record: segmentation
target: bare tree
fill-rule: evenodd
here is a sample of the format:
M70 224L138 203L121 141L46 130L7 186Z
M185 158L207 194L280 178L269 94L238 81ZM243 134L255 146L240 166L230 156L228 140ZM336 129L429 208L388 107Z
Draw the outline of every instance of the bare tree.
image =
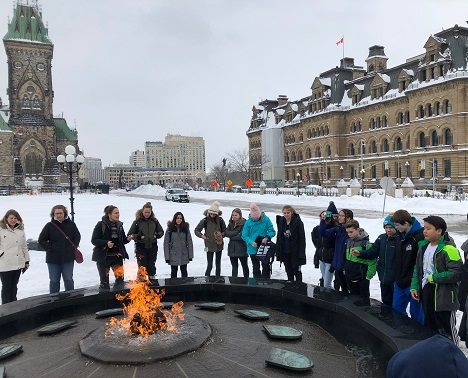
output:
M236 150L231 153L227 154L230 167L232 171L236 173L240 173L244 179L247 179L249 175L250 162L249 161L249 155L247 149L241 150Z

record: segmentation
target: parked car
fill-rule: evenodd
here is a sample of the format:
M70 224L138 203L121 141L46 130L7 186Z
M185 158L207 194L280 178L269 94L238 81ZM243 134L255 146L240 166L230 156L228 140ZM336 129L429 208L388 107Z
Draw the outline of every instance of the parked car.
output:
M185 190L184 189L176 188L171 188L166 191L165 197L166 201L181 202L189 202L189 196Z

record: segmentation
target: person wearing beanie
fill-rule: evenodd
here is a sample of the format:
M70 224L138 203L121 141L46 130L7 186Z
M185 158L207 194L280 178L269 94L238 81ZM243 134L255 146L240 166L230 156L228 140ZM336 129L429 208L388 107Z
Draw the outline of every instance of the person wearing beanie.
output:
M242 233L242 239L247 243L247 252L251 259L253 268L253 274L255 278L259 277L270 278L270 264L261 262L256 256L257 249L260 245L266 243L273 238L276 234L271 221L265 213L261 211L257 204L251 203L249 207L250 211L249 217L244 226Z
M249 278L249 273L247 247L245 242L242 238L242 231L246 220L242 216L242 211L238 208L234 208L225 233L225 237L229 238L228 251L228 255L230 259L232 267L232 277L238 277L238 262L240 261L242 268L244 278Z
M311 234L312 240L316 250L314 256L314 264L315 268L320 268L322 276L319 281L319 285L327 288L332 289L333 272L330 271L335 245L335 239L327 237L323 234L319 234L319 224L313 228ZM337 225L329 206L327 210L320 213L320 219L324 219L327 229L335 228Z
M334 241L334 249L332 262L330 268L330 272L335 273L334 290L341 290L345 294L349 293L349 289L347 283L344 272L344 268L346 245L348 237L344 224L353 218L353 212L348 209L342 209L338 214L338 225L334 227L328 228L324 217L322 217L319 225L318 234Z
M164 231L160 223L156 218L151 203L147 202L143 207L136 212L135 217L136 218L132 224L127 234L127 239L135 241L135 254L138 267L144 267L150 280L156 280L156 269L155 264L157 257L158 248L157 239L164 237ZM146 277L139 276L137 279L142 280L146 280Z
M194 231L196 236L204 240L206 255L207 253L207 268L205 272L205 276L210 276L212 271L214 254L216 254L215 266L215 273L218 278L221 274L221 256L224 245L223 240L226 229L226 224L221 216L222 212L220 209L220 204L218 201L214 201L209 208L204 211L204 218L199 222Z
M381 299L383 303L391 307L393 303L393 291L395 275L394 272L394 267L395 251L401 241L400 235L397 232L390 215L388 215L383 222L383 227L385 232L378 236L370 248L359 252L355 250L354 254L363 259L377 259L377 271L380 282L381 294Z

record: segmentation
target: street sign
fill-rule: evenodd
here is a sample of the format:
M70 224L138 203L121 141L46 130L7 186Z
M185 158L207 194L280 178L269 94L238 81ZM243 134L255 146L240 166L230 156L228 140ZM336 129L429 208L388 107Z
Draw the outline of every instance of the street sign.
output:
M380 179L379 186L387 191L389 191L389 189L394 188L396 185L394 181L391 177L384 177Z

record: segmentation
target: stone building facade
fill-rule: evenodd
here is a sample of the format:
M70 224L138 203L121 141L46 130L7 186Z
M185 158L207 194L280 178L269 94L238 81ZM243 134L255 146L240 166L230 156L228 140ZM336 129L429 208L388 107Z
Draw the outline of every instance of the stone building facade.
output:
M34 183L34 186L52 186L60 184L62 175L55 157L63 152L66 145L73 144L79 151L77 133L69 128L64 118L53 118L53 102L54 94L52 82L52 63L54 46L48 36L48 31L42 20L42 13L36 4L32 5L28 2L18 0L15 8L13 17L8 26L8 31L3 40L7 58L8 70L8 85L7 92L10 106L0 106L0 154L2 158L0 165L0 185L14 185L19 187Z
M289 181L298 179L316 184L333 184L341 178L348 179L364 176L366 184L372 185L385 175L396 178L398 183L408 176L421 185L431 180L434 172L438 185L468 183L468 71L467 67L468 51L468 28L456 26L430 36L424 45L424 52L394 67L387 67L387 57L382 46L370 46L365 67L355 65L353 58L343 58L339 66L322 73L313 80L310 94L298 100L290 100L285 96L280 96L275 100L266 100L253 107L251 122L247 132L252 179L260 180L265 164L263 160L262 132L267 128L278 128L282 129L284 161L284 178Z

